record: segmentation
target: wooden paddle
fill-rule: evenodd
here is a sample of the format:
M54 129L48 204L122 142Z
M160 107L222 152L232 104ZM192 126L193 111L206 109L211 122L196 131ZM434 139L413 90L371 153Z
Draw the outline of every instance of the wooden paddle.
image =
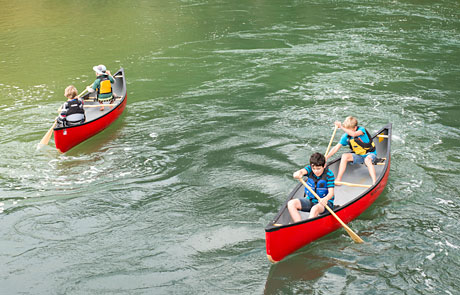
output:
M51 127L44 136L41 140L37 146L37 149L39 149L43 146L47 145L50 140L53 133L53 131L57 123L57 121L56 119Z
M53 131L57 123L57 118L56 118L53 124L41 140L37 146L37 149L39 149L43 146L48 145L49 142L53 133ZM85 87L85 90L81 92L78 96L79 97L84 94L87 90ZM58 111L59 114L62 108L62 104Z
M326 157L328 154L332 143L335 136L336 132L338 128L336 124L335 127L335 129L334 130L328 146L326 152L324 156Z
M363 243L364 241L346 225L334 212L329 206L325 206L325 207L336 219L344 228L353 240L358 243ZM320 197L308 186L302 178L299 178L299 181L315 196L318 201L321 201Z

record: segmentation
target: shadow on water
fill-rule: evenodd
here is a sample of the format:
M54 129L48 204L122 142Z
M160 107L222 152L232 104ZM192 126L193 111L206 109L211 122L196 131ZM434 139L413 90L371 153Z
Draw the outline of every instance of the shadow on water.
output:
M325 257L314 255L310 253L299 253L301 254L291 256L277 263L272 265L268 275L264 290L264 294L286 294L292 292L292 285L300 281L311 281L316 280L322 277L328 269L337 265L337 263L332 259Z

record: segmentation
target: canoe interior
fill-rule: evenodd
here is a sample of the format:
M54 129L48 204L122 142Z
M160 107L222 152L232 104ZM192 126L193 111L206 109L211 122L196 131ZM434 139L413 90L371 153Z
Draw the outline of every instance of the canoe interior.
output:
M111 86L114 94L119 97L111 104L120 104L124 98L126 90L124 86L124 77L121 76L125 73L118 71L114 76L115 83ZM100 107L85 107L86 122L89 122L95 120L111 111L111 110L117 106L111 107L104 107L104 111L100 111ZM96 97L96 93L88 94L83 97L85 100L85 106L92 105L99 105L99 102L93 101ZM109 104L110 102L105 103Z
M114 74L114 78L115 82L112 86L113 92L116 96L113 103L107 102L104 104L113 104L113 106L105 106L103 111L100 111L100 106L98 102L94 100L95 94L87 94L81 97L85 100L84 110L85 108L86 121L81 124L70 126L63 126L60 124L54 128L54 136L56 149L63 153L105 129L117 119L123 112L125 108L127 99L126 82L123 68L122 68Z
M338 205L341 207L335 208L335 211L348 204L353 202L367 192L370 188L354 187L342 185L340 186L335 185L335 198L334 205ZM342 180L343 182L347 182L355 184L363 184L372 185L372 180L369 174L367 166L363 164L351 165L349 162ZM304 187L300 184L298 184L286 202L278 215L271 224L280 224L284 225L292 223L289 213L286 206L288 201L293 198L304 198ZM382 138L374 136L373 139L377 149L377 158L386 158L389 154L389 144L388 140L391 140L391 133L389 138ZM374 165L376 172L377 184L383 176L386 170L387 165L384 163L386 165ZM329 167L336 177L340 163L340 159L334 159L329 166ZM376 134L389 135L390 128L384 128ZM303 220L308 219L309 213L300 211L299 212ZM329 214L326 210L322 215ZM348 150L348 147L342 147L342 149Z

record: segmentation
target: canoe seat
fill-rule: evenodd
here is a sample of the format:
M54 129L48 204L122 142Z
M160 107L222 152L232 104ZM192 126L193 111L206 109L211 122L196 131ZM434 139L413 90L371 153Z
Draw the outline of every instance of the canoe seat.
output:
M299 212L302 219L303 220L308 219L309 217L309 212L299 211L297 212ZM324 216L322 215L330 214L328 210L326 209L323 213L319 214L319 216ZM334 211L340 207L340 205L334 205L333 209Z

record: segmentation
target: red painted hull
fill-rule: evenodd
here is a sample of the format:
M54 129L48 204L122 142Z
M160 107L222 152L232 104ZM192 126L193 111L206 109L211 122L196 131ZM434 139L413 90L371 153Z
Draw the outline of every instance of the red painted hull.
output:
M316 240L342 227L332 215L328 214L323 217L319 217L302 221L298 223L279 226L273 223L269 224L266 228L266 252L270 261L275 262L279 261L288 255ZM387 161L383 175L372 188L363 195L359 196L351 203L335 210L336 215L345 223L348 223L359 216L362 213L375 201L382 192L387 184L390 168L390 155L388 148ZM391 126L390 128L390 139L391 137ZM301 186L297 186L296 191Z
M126 104L126 97L123 102L106 115L94 121L82 125L56 130L54 130L54 136L56 148L61 152L64 153L84 141L100 132L106 128L116 120L123 112L125 108Z
M60 152L64 153L79 144L93 136L102 131L113 123L123 112L126 106L127 100L126 84L124 82L124 95L120 103L116 106L109 112L102 116L92 121L85 123L81 125L64 128L54 128L54 134L55 146ZM120 70L117 74L121 72L124 76L123 70Z

